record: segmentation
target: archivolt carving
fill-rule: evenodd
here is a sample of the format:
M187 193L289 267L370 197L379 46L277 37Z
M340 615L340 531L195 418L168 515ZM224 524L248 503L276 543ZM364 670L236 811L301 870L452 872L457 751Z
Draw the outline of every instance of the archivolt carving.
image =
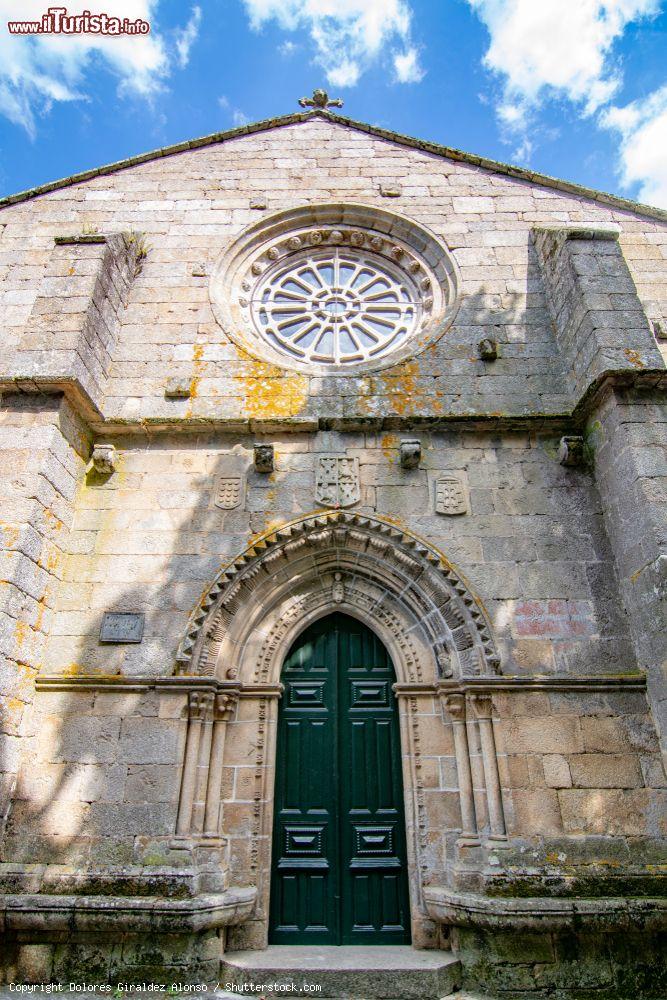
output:
M333 609L332 592L336 586L336 609L356 616L376 630L390 650L399 682L434 682L438 677L486 675L499 672L499 659L483 607L445 558L417 536L380 519L338 510L306 517L263 536L221 571L191 618L176 659L181 674L235 676L245 683L278 682L282 656L302 627Z

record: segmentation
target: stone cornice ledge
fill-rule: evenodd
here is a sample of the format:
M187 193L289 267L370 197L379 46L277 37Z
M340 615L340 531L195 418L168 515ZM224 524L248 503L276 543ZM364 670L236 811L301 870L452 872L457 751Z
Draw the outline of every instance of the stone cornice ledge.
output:
M221 681L213 677L197 675L186 675L158 677L152 676L131 676L100 674L80 674L75 676L55 675L41 675L35 679L36 690L47 691L64 691L91 690L104 691L111 693L143 692L153 689L186 694L190 691L199 690L227 693L241 697L279 697L283 690L283 684L241 684L236 681Z
M629 690L644 691L646 687L646 675L637 673L583 676L562 674L530 676L518 675L499 675L440 681L436 683L395 683L393 689L397 695L408 696L422 694L477 692L490 693L544 691L594 691ZM185 693L192 690L210 690L236 694L240 697L279 697L283 690L282 684L240 684L236 681L220 681L213 677L197 675L185 675L160 677L95 674L80 674L75 676L53 675L41 675L36 678L35 685L38 691L61 691L94 690L112 693L140 692L152 689Z
M187 900L176 900L142 897L89 896L32 894L0 894L0 933L34 930L99 931L154 932L197 932L222 926L241 923L248 918L255 904L257 891L255 887L229 888L222 893L202 895Z
M513 429L531 427L555 431L572 426L581 426L611 390L630 388L667 391L667 369L629 369L605 371L593 381L571 411L518 413L487 413L481 412L373 417L352 414L344 417L327 417L323 415L306 415L290 417L251 418L202 416L180 417L157 416L132 419L105 415L75 377L65 375L42 378L34 375L12 375L0 373L0 395L63 395L94 434L107 437L138 435L150 440L161 435L200 434L315 433L319 431L361 432L438 430L457 425Z
M444 693L449 694L472 692L477 693L500 693L517 691L525 693L535 691L590 691L633 690L644 691L646 687L646 676L641 673L587 676L558 674L533 676L513 675L481 676L461 679L441 680L434 684L414 683L398 683L393 685L393 690L399 695L408 696L420 694Z
M561 898L557 897L492 897L469 893L461 893L445 887L430 886L424 889L424 900L428 915L437 922L456 926L496 930L503 929L515 931L520 929L553 930L588 925L590 929L602 930L624 928L660 929L667 926L667 899L656 897Z

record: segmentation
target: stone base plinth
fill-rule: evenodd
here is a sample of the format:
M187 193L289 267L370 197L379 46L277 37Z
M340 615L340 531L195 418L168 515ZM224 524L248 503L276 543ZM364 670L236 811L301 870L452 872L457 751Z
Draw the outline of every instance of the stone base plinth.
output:
M227 926L247 919L255 902L256 891L248 887L178 900L152 897L0 895L0 926L4 930L0 982L15 983L52 983L119 984L135 982L173 983L182 982L195 984L216 981L224 948L224 931Z

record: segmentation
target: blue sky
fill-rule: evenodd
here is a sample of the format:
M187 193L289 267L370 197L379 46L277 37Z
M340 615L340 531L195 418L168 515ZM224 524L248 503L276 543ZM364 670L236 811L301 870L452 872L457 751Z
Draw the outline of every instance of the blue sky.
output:
M297 110L297 98L322 85L345 102L344 115L667 208L667 0L217 0L177 3L172 0L92 0L67 6L69 15L88 11L148 20L152 28L148 36L117 38L86 34L26 38L9 35L7 20L41 18L50 0L0 0L0 193L6 194L164 145Z

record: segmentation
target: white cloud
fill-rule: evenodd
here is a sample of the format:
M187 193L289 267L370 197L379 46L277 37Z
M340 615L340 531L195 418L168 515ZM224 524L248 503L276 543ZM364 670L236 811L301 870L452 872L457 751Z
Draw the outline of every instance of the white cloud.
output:
M529 163L533 150L533 144L528 137L524 137L512 153L512 157L515 162L519 164Z
M191 49L198 36L202 15L201 8L194 5L191 16L185 27L176 31L176 39L175 43L176 47L178 64L180 68L184 68L188 65L190 52Z
M412 47L402 53L397 53L394 57L394 68L398 82L405 83L419 83L424 76L424 72L419 63L418 51Z
M585 114L590 114L609 101L619 86L618 70L610 62L611 48L630 22L656 13L661 0L527 0L467 0L490 32L490 44L483 60L487 68L505 77L500 109L520 121L547 96L565 97L579 105Z
M638 200L652 205L667 208L667 84L646 98L632 102L624 107L609 107L599 118L604 127L617 131L621 137L620 156L620 171L622 183L627 187L639 186Z
M639 199L657 205L667 205L667 85L646 98L621 107L610 105L622 84L620 65L613 60L613 47L630 23L657 14L661 0L488 0L466 0L489 30L490 40L483 64L503 80L495 101L496 113L506 141L514 146L513 158L527 164L535 146L536 136L544 135L544 127L536 119L536 114L547 99L566 99L583 118L594 116L597 124L620 133L618 172L625 188L639 187Z
M411 12L408 0L244 0L253 29L259 29L272 19L285 31L307 30L315 47L315 63L322 68L329 83L335 86L353 86L370 65L386 56L390 57L398 82L417 82L424 75L419 66L418 55L411 42Z
M226 95L221 95L218 99L219 106L225 111L235 127L239 127L248 123L250 120L246 114L240 109L232 105L229 99Z
M79 14L83 9L102 10L111 17L141 19L149 23L152 29L148 35L129 35L73 34L21 36L10 35L6 27L7 20L39 21L50 5L42 0L0 0L0 113L25 129L32 138L37 132L36 116L48 113L54 102L86 100L86 79L101 63L117 76L119 95L150 100L163 90L173 62L185 66L198 26L199 8L195 7L189 24L175 33L175 46L171 47L155 26L159 0L105 0L104 4L67 6L68 14Z
M285 40L278 48L278 52L284 57L290 57L297 50L298 46L293 42L289 40Z

